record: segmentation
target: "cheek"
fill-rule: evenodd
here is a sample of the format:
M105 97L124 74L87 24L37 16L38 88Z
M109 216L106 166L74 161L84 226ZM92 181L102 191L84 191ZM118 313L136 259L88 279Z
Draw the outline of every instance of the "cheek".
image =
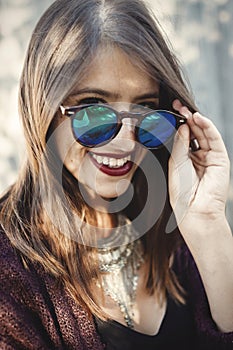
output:
M70 125L70 120L65 120L54 130L54 134L56 147L58 155L62 162L64 164L68 171L72 173L72 176L76 172L84 160L87 152L83 146L76 142L73 136L72 131Z
M80 175L82 168L86 166L85 165L88 160L87 156L87 152L85 148L75 142L74 142L71 147L67 148L66 147L67 151L64 159L63 162L67 169L75 178L79 180Z
M54 138L57 151L58 154L61 160L64 162L64 160L67 156L75 141L72 132L70 125L70 120L68 119L63 120L59 119L56 126L53 131L52 136Z

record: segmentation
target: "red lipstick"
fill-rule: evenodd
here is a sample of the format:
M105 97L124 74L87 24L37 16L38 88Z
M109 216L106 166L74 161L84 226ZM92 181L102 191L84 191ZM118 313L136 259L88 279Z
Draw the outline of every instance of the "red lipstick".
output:
M131 169L133 165L133 162L131 161L127 161L123 166L115 168L111 168L108 166L103 164L99 164L91 155L90 158L94 165L101 171L106 174L110 176L123 176L127 174Z

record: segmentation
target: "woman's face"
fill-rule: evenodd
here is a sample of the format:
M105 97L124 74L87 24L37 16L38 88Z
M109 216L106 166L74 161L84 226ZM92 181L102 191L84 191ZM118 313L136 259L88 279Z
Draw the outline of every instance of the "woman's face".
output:
M84 147L75 140L72 132L70 122L63 123L63 125L56 130L56 143L59 154L63 161L66 168L84 187L91 196L99 195L105 198L114 198L125 192L135 172L137 167L145 156L147 150L135 140L135 122L132 117L123 119L123 124L118 134L108 143L99 147L91 148ZM84 79L77 84L77 88L68 99L64 102L64 106L71 106L92 103L100 103L109 104L119 111L130 111L130 104L136 104L156 109L158 105L159 85L143 71L131 63L125 54L120 49L114 48L106 50L99 50L95 59L88 69ZM61 116L58 125L69 118Z

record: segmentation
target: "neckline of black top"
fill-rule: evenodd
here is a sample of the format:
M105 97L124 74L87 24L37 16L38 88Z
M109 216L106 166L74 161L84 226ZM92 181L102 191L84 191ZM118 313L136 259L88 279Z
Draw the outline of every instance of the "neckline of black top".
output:
M155 335L144 334L129 328L126 326L114 320L105 321L95 318L97 330L103 342L106 346L105 350L137 350L142 349L151 350L155 349L155 346L161 350L175 348L189 350L194 349L196 337L192 311L188 303L184 305L176 303L172 298L168 296L167 301L167 308L159 330Z

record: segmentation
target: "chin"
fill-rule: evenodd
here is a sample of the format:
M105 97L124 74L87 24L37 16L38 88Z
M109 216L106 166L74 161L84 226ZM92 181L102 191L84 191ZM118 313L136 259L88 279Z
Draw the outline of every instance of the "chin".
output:
M122 180L118 180L115 184L112 184L103 190L104 189L101 189L98 191L97 192L101 197L111 199L116 198L125 194L129 188L131 184L130 180L128 179L120 179Z

